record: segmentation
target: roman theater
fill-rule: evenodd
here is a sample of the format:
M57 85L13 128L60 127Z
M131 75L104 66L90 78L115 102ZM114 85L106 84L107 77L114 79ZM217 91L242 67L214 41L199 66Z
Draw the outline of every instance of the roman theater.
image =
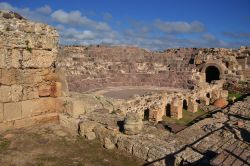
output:
M54 27L44 24L30 21L15 12L1 11L0 16L0 153L0 165L8 165L8 156L16 154L5 155L14 144L8 141L12 139L11 134L17 135L22 131L34 130L36 134L44 130L43 135L55 133L64 138L64 146L70 138L86 141L90 144L95 141L103 150L118 152L122 151L124 155L134 157L142 165L250 165L249 133L250 129L250 56L250 47L244 46L237 49L221 48L181 48L167 49L163 51L153 51L133 46L111 45L62 45L58 44L59 34ZM36 136L32 139L39 139L44 145L49 144L44 137ZM50 132L45 133L45 127L51 128ZM46 160L49 164L53 164L53 160ZM53 147L48 153L54 154ZM72 144L72 149L78 148ZM16 143L23 139L19 138Z

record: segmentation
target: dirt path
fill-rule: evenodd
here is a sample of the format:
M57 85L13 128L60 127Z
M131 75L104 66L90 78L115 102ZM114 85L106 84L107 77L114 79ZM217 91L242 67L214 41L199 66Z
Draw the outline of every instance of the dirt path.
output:
M26 129L22 129L5 132L0 134L0 166L34 166L32 165L40 166L78 166L115 165L123 166L132 165L141 165L144 163L136 158L117 150L107 150L103 148L99 142L95 141L88 141L85 139L78 137L79 138L74 138L67 133L63 131L59 125L52 124L48 125L39 126Z

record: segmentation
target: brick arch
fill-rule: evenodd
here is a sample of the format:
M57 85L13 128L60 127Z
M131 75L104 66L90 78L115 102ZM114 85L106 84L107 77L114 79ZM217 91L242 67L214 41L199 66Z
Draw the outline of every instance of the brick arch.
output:
M224 77L225 66L222 64L220 64L215 62L212 62L204 64L204 67L203 65L201 69L201 73L202 73L206 74L206 70L210 67L214 67L218 69L219 73L219 79L223 79Z

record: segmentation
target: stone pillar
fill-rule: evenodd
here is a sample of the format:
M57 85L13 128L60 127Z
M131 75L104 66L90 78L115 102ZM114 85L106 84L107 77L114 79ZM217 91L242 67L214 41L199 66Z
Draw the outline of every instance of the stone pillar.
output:
M198 103L196 102L196 98L193 97L189 97L188 102L188 110L189 112L193 112L193 113L198 111Z
M143 127L143 123L142 120L141 115L140 115L137 113L129 112L128 114L127 112L124 122L124 133L128 135L132 135L139 134L141 131Z
M182 114L182 110L183 112L182 107L182 99L178 97L177 97L173 98L173 99L171 103L171 117L175 119L181 119L183 117Z
M54 121L58 120L58 112L63 111L63 101L58 98L62 95L61 84L56 74L54 65L58 51L57 49L58 39L58 32L52 27L44 24L31 22L25 19L21 16L12 12L4 11L0 11L0 22L1 26L0 31L1 35L0 36L0 131L3 130L27 126L44 122Z

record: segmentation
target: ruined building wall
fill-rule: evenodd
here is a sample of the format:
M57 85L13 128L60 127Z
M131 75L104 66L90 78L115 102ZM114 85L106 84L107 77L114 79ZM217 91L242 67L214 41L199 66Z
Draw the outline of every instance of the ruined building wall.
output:
M70 90L82 92L109 86L152 86L171 87L188 89L192 89L198 86L205 86L206 78L206 67L213 66L219 70L221 79L231 82L235 82L245 80L249 80L250 76L250 71L248 65L248 61L250 49L246 47L243 47L237 50L218 48L199 48L201 49L191 48L169 49L162 52L151 52L141 48L124 46L91 46L87 47L81 46L62 46L58 58L57 66L63 70L66 74Z
M110 86L153 86L172 87L188 89L188 88L192 88L193 84L192 79L192 70L195 66L189 62L197 50L189 49L174 49L163 52L152 52L142 49L134 47L112 46L92 46L88 47L74 46L66 46L61 48L58 58L57 66L66 72L70 90L82 92L99 88Z
M62 96L61 85L55 73L54 65L58 51L57 47L58 41L58 34L55 29L47 25L28 21L18 14L11 12L7 12L0 11L0 131L12 128L27 126L39 123L57 120L59 111L63 111L63 101L56 97Z

